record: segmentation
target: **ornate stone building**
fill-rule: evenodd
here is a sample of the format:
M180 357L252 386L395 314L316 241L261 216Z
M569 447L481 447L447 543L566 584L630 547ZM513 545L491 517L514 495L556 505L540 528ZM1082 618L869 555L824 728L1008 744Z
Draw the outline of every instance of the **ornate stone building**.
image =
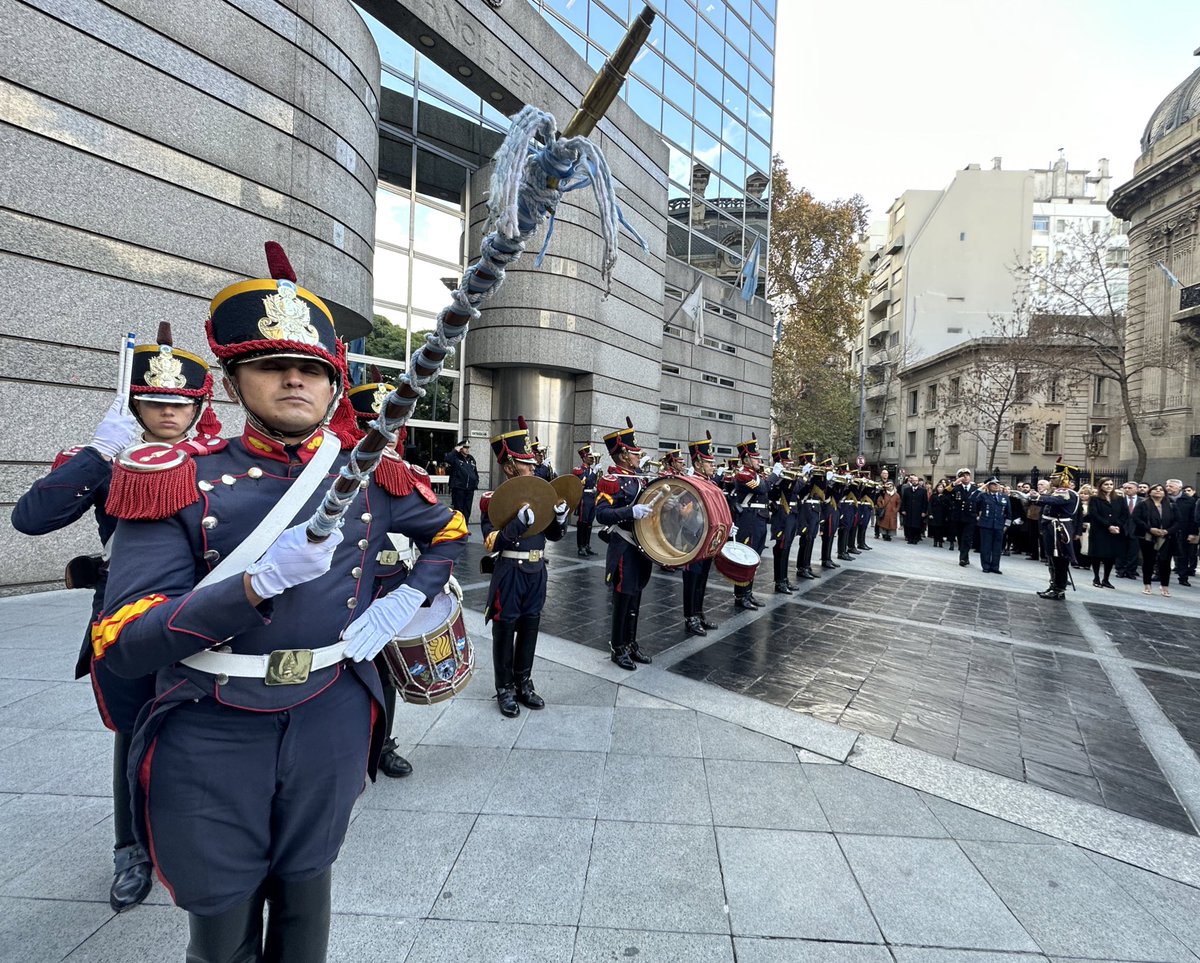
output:
M1142 153L1135 165L1133 179L1116 189L1109 206L1112 213L1130 223L1130 278L1126 348L1131 366L1139 372L1130 385L1148 453L1147 479L1178 477L1193 484L1200 480L1200 393L1196 384L1200 374L1200 101L1200 67L1167 95L1151 116L1141 140ZM1125 440L1120 448L1126 461L1137 457L1132 445Z

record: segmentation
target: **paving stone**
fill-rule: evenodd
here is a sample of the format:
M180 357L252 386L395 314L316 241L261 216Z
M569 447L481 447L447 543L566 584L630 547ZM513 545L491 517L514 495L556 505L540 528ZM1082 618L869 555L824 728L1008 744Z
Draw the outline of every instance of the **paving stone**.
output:
M11 745L0 751L0 790L20 792L51 791L64 794L111 797L113 736L108 732L92 732L43 730L39 734Z
M742 937L734 937L738 963L891 963L892 957L885 946L790 939L758 939Z
M52 689L61 683L53 681L40 681L21 678L0 678L0 707L7 707L39 693ZM17 661L11 654L6 661Z
M365 810L387 809L450 813L478 813L489 795L508 755L506 749L493 749L421 745L405 754L415 769L411 775L400 779L391 779L382 776L366 788L360 803Z
M843 766L803 766L805 772L831 828L836 832L935 837L944 837L949 834L934 817L916 791L884 779Z
M608 758L603 777L603 788L599 809L605 819L645 822L675 822L711 825L712 819L704 761L694 758L662 756L629 756L613 753Z
M715 838L711 826L675 824L626 823L598 820L596 826L580 919L580 926L638 928L678 932L729 934L729 926Z
M352 961L356 963L393 963L404 959L417 935L421 925L419 920L340 913L336 913L332 916L328 959L332 961Z
M1086 855L1188 948L1200 957L1200 890L1128 864L1093 853Z
M593 820L493 815L479 815L430 915L446 919L463 919L512 923L577 924L594 825Z
M705 714L700 712L697 717L702 753L706 759L720 759L788 763L796 761L796 750L789 744Z
M475 820L473 816L442 815L431 813L363 810L352 820L333 875L332 904L334 912L382 916L422 918L429 914ZM368 872L350 872L349 866L370 867Z
M422 738L421 742L426 745L512 748L529 714L526 710L516 718L504 718L493 703L456 699L451 702Z
M525 749L550 749L601 752L607 752L610 744L613 714L613 708L595 706L549 705L543 710L530 713L516 742L517 747Z
M958 949L893 946L892 951L895 957L896 963L1045 963L1046 957L1039 955Z
M483 807L483 812L517 815L595 818L598 812L605 762L605 754L546 750L526 750L519 748L512 750Z
M829 825L802 768L794 763L756 762L739 762L710 758L705 762L714 823L721 826L822 831L829 831Z
M3 807L3 816L0 820L0 880L8 893L13 879L28 872L84 832L93 833L106 840L111 855L111 832L105 837L98 827L112 814L112 799L30 794L18 796ZM106 872L111 881L111 862L106 862Z
M926 793L919 793L921 799L953 839L975 839L1014 842L1051 842L1048 837L1034 831Z
M611 748L612 753L658 756L676 756L701 757L700 742L695 712L633 707L616 707L614 711Z
M48 729L64 728L66 723L83 712L90 709L90 714L99 721L99 715L90 688L70 683L59 683L18 701L0 708L0 727L18 727Z
M586 706L613 707L618 697L618 686L614 683L565 666L544 662L544 667L536 665L532 676L536 687L547 703L548 707L569 706Z
M729 936L579 927L572 963L611 963L616 960L635 960L639 963L734 963L732 942Z
M113 915L109 921L65 958L65 963L110 963L115 960L155 960L182 959L185 955L188 939L188 919L186 913L172 906L141 906L134 912Z
M1069 846L1048 846L998 842L964 841L960 846L1045 954L1100 959L1134 959L1146 961L1192 961L1192 954L1084 853Z
M502 961L526 960L539 963L571 963L575 929L571 926L546 926L452 920L428 919L422 925L404 963L498 963ZM392 955L388 963L403 957Z
M30 963L34 961L57 961L97 931L114 915L107 903L89 903L0 897L0 963Z
M839 841L887 942L953 947L1037 952L1039 948L995 894L953 841L879 836L839 835Z
M883 941L851 871L834 838L827 834L719 827L717 831L733 934L737 936L803 937L809 939L877 943Z
M615 705L622 707L633 707L663 709L673 709L684 710L686 707L626 686L619 686Z

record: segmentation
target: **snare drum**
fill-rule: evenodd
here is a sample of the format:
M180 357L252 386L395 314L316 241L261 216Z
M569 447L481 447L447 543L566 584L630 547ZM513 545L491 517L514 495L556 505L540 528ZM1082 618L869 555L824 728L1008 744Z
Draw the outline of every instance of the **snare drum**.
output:
M736 585L749 585L753 582L760 559L759 553L749 546L738 542L728 541L721 549L714 561L714 565L720 574Z
M450 590L435 597L429 606L420 608L403 632L386 645L380 655L398 693L406 703L430 704L442 701L458 693L467 685L474 667L473 649L464 624L460 590L455 580L451 579Z
M685 476L661 476L649 483L637 499L638 503L652 505L653 514L634 522L634 535L642 552L655 562L665 566L682 566L698 560L713 558L727 540L732 521L727 501L723 493L715 484L701 477Z

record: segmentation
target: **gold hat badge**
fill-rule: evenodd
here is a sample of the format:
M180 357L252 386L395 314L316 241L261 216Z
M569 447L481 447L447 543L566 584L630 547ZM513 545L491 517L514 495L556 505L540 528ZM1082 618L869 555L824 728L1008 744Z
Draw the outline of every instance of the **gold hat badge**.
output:
M277 292L264 298L265 317L258 321L259 331L267 338L279 340L289 340L312 344L319 343L319 333L310 322L310 309L307 303L297 297L296 285L286 280L279 280Z
M182 362L175 358L171 346L167 344L160 344L158 355L149 360L149 366L144 378L146 384L152 387L166 389L176 389L186 387L187 381L184 375Z

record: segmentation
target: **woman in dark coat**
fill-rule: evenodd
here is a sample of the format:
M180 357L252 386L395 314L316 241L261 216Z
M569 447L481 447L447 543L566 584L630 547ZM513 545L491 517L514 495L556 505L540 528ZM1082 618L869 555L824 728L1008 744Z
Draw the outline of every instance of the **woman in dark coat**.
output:
M909 483L902 488L900 499L900 508L906 541L910 544L916 544L920 542L925 525L928 508L928 496L923 482L913 476Z
M948 518L949 502L945 492L946 487L944 481L939 481L935 487L932 495L929 512L929 536L933 539L934 547L943 547L948 528Z
M1133 515L1135 536L1140 543L1143 571L1144 594L1151 594L1151 583L1156 566L1162 596L1169 597L1170 566L1176 532L1182 520L1171 501L1165 497L1165 487L1161 484L1153 484L1149 490L1148 497L1137 503Z
M1103 478L1089 503L1089 551L1094 577L1093 583L1094 587L1116 588L1109 580L1116 558L1124 551L1125 527L1128 520L1127 502L1116 494L1114 481L1110 478Z

